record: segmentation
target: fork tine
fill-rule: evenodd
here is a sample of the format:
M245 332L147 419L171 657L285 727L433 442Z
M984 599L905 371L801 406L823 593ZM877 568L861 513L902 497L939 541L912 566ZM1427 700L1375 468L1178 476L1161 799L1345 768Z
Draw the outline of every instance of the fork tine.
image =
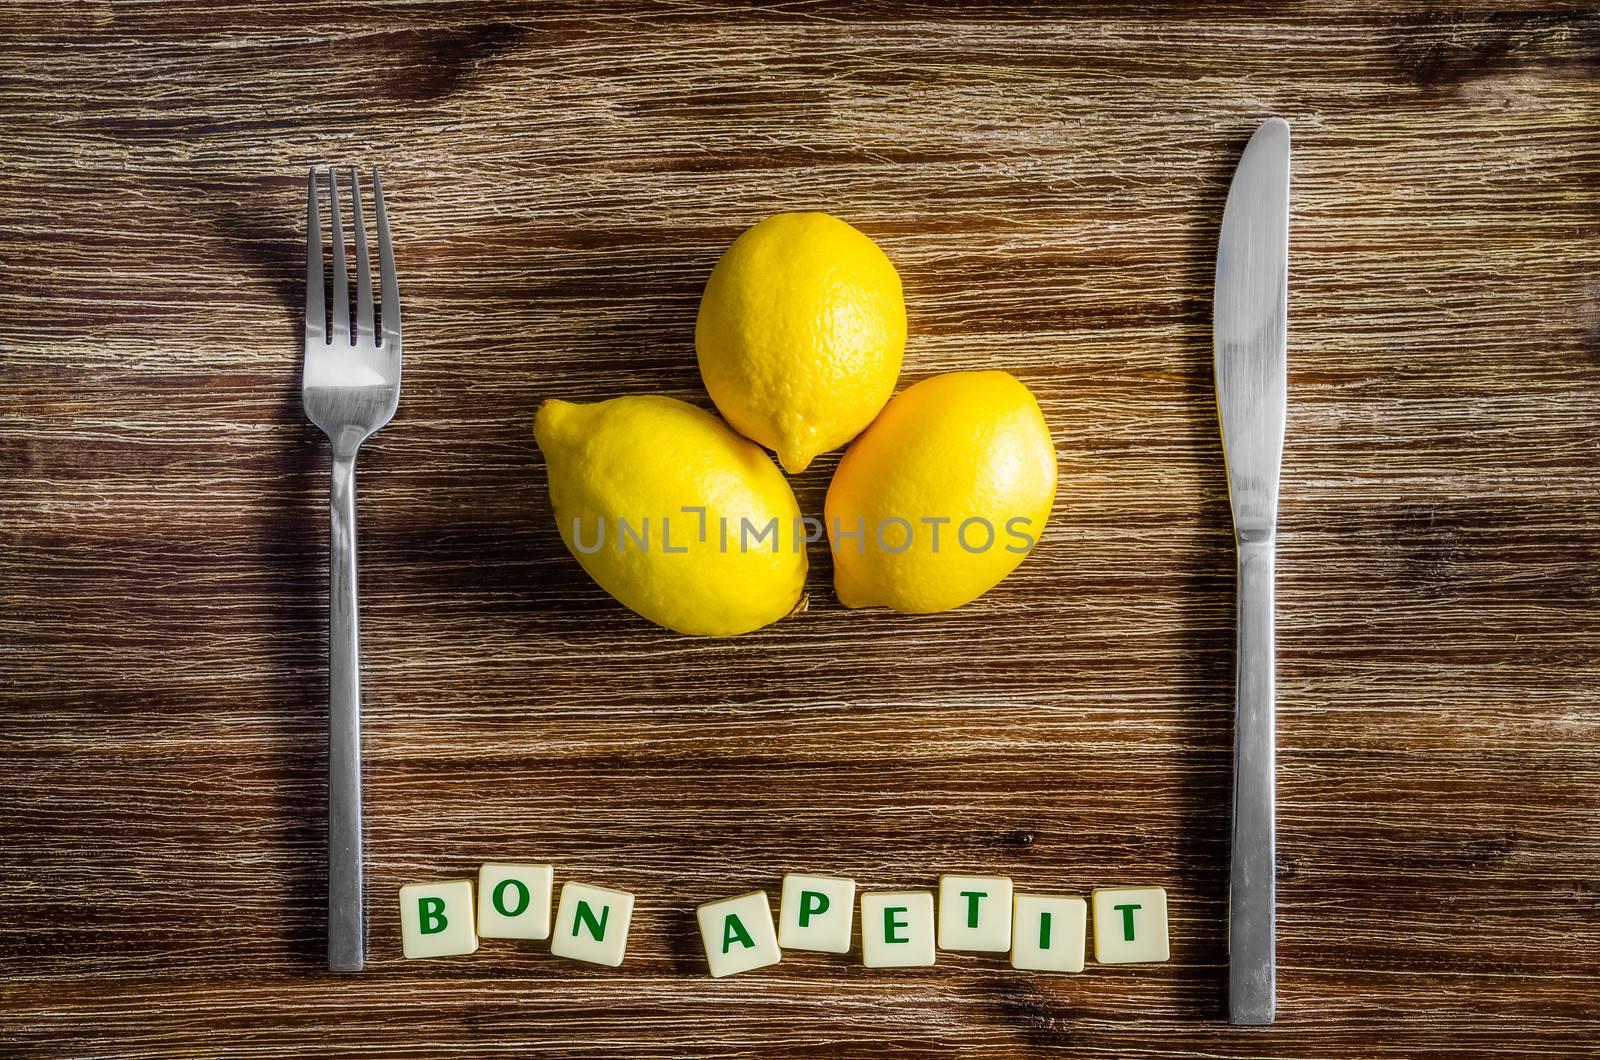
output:
M376 166L373 170L373 192L378 236L381 292L382 341L384 345L398 348L401 325L397 277L380 176Z
M327 172L329 189L332 200L331 220L332 234L332 276L333 306L331 333L333 342L348 344L350 320L349 307L349 287L342 225L339 202L339 191L335 171L331 166Z
M308 173L306 303L306 342L327 343L325 314L323 254L321 240L317 174L316 168L312 167Z
M359 170L352 166L350 172L353 201L354 252L356 260L356 306L357 338L359 343L371 343L373 339L374 310L372 299L370 264L361 199Z

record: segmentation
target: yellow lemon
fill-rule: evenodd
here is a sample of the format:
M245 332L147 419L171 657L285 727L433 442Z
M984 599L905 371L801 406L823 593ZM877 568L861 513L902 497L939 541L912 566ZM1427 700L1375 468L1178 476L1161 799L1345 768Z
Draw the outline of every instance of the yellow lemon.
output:
M551 399L539 407L533 431L548 466L549 490L561 537L577 560L601 587L634 612L667 628L689 634L724 636L755 630L789 614L800 601L807 566L799 508L790 486L767 454L711 414L679 400L657 396L632 396L586 405Z
M714 267L699 306L695 343L702 378L714 402L732 427L774 451L789 472L802 472L815 456L846 444L873 420L892 394L905 346L906 320L900 275L873 240L843 221L822 212L778 213L742 233Z
M886 606L906 613L930 613L962 606L995 586L1020 564L1044 529L1055 495L1057 468L1053 443L1037 402L1024 384L1000 370L946 374L918 382L893 400L842 457L825 500L825 519L834 557L836 593L847 607Z

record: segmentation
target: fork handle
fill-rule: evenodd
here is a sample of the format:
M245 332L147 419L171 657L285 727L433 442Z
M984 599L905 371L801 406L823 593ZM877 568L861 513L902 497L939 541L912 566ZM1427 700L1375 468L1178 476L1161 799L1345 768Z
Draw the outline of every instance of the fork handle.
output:
M356 533L355 447L345 452L335 445L331 491L329 720L328 967L335 971L361 971L364 967L364 939L360 729L360 667Z
M1275 1014L1275 750L1274 687L1274 541L1269 535L1239 535L1238 572L1236 702L1229 924L1230 1022L1237 1024L1271 1024Z

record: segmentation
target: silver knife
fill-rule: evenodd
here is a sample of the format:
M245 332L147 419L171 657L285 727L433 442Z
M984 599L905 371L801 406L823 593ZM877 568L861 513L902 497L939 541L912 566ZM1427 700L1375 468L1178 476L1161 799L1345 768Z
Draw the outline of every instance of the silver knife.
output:
M1214 335L1216 388L1238 558L1235 749L1229 911L1229 1020L1235 1024L1271 1024L1275 1014L1275 879L1274 562L1276 515L1286 414L1286 339L1290 130L1283 118L1267 118L1252 136L1236 169L1223 216L1215 276Z

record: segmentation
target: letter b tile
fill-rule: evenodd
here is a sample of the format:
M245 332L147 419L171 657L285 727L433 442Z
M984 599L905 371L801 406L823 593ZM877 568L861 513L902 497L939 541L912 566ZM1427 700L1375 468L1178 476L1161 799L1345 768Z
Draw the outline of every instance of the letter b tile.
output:
M478 948L478 938L474 927L472 882L464 880L409 884L400 887L400 905L403 951L405 957L411 959L473 954Z

